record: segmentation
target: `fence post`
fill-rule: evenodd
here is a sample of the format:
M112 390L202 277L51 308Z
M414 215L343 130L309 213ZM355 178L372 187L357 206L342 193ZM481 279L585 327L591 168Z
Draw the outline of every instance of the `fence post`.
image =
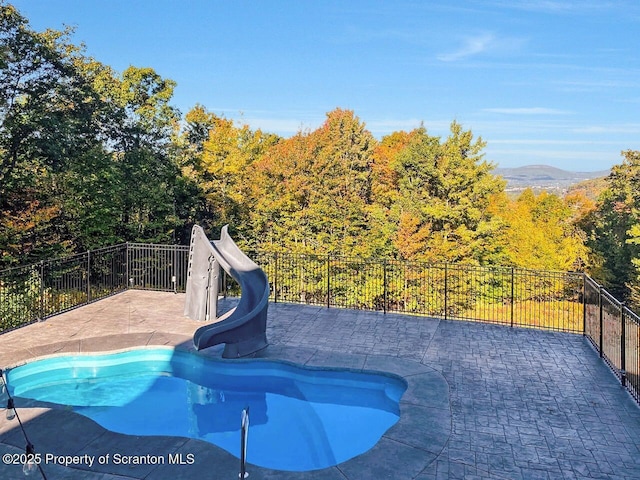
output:
M90 271L90 267L91 251L87 249L87 303L91 303L91 288Z
M328 253L327 258L326 268L327 274L327 308L330 308L330 256Z
M177 258L177 247L178 247L175 243L173 246L172 252L171 277L171 281L173 285L173 288L174 294L177 294Z
M126 276L125 280L126 290L130 289L131 284L130 279L130 269L129 248L129 242L125 242L125 253L126 261L125 259L126 271Z
M587 332L586 321L587 323L587 314L586 287L587 279L586 274L584 271L582 275L583 284L582 288L583 306L583 336L586 336Z
M511 266L511 290L510 294L511 298L510 326L513 327L514 325L514 320L515 298L515 268Z
M621 368L620 366L621 383L624 388L626 385L626 350L625 352L626 337L625 332L626 330L624 310L625 310L625 304L621 302L620 307L621 335L621 348L620 352L621 356L620 362Z
M40 283L39 288L39 321L43 320L45 315L45 309L44 294L45 290L44 285L45 281L44 274L44 261L42 260L40 261L39 276Z
M386 314L387 312L387 263L386 259L383 259L383 313Z
M600 285L598 289L599 315L599 349L600 357L603 358L603 316L602 293L602 288Z
M447 320L448 300L448 264L445 263L444 268L444 319Z
M277 284L278 278L278 252L275 252L275 258L274 279L274 284L273 282L274 288L274 303L277 303L278 297L278 282Z

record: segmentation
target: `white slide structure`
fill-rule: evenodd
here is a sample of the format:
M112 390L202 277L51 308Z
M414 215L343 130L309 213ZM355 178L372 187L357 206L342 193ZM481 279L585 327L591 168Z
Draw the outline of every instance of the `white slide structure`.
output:
M236 358L246 356L265 348L268 344L266 336L266 327L268 300L270 289L267 277L263 270L240 250L228 233L228 225L222 228L219 240L209 241L201 227L196 224L192 230L190 245L185 307L184 314L194 320L212 321L196 330L193 337L194 346L198 350L225 343L225 347L222 356L226 358ZM220 267L239 283L241 290L241 295L238 306L217 319L217 310L218 280Z

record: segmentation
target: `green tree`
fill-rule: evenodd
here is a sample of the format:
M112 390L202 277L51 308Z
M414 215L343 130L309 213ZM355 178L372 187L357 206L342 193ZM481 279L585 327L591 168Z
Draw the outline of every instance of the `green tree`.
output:
M504 251L506 263L513 266L530 269L552 270L565 271L582 269L587 259L587 250L584 244L584 236L575 224L573 204L554 194L543 191L537 195L530 189L526 189L513 201L505 195L494 203L495 214L503 221L506 227L503 238L505 245Z
M296 252L337 253L348 255L367 255L371 251L366 239L371 227L367 210L371 200L371 170L372 152L376 142L363 123L349 110L337 109L328 113L325 123L313 132L300 133L279 143L265 153L252 168L254 208L251 213L256 236L264 246L270 245Z
M250 167L269 147L281 140L276 135L265 134L260 130L253 131L246 125L238 126L232 121L209 112L203 107L198 105L185 115L186 125L181 137L182 152L180 161L184 178L197 188L198 203L194 217L208 229L218 230L222 225L229 224L233 233L241 235L246 242L251 236L248 218L253 207L250 182Z
M64 204L69 192L63 190L65 172L83 161L95 161L103 156L99 127L102 122L99 113L101 100L77 69L74 60L79 50L68 42L68 31L60 32L50 30L40 33L31 30L26 19L11 5L0 3L0 236L3 263L34 260L41 256L56 255L73 248L73 238L69 231Z
M622 163L613 167L611 173L607 178L607 186L600 196L596 210L585 218L582 224L588 235L587 244L597 259L593 263L600 267L592 270L592 274L603 283L616 296L621 299L638 301L640 253L640 152L628 150L621 153L624 158Z
M33 31L15 8L3 2L0 6L0 176L0 262L6 264L37 259L126 240L167 241L184 222L177 216L176 200L185 186L170 145L180 116L169 104L175 82L162 78L150 68L130 67L121 75L94 59L85 56L83 50L70 42L69 33L50 30L40 33Z
M118 79L116 91L106 92L114 95L109 99L123 111L124 119L113 154L118 166L120 188L119 192L122 208L120 225L117 231L120 237L127 240L162 242L171 241L180 222L176 215L174 200L176 179L179 175L178 163L168 154L172 135L178 124L179 113L169 104L176 82L162 78L151 68L128 67Z
M452 122L450 136L443 142L438 137L430 136L423 126L415 131L408 145L399 152L393 164L398 180L398 227L395 244L402 257L433 263L467 261L474 263L491 263L503 247L494 241L501 227L491 214L489 208L491 196L504 189L504 182L491 174L492 164L484 160L482 151L485 145L481 139L474 140L471 131L464 131L458 123Z

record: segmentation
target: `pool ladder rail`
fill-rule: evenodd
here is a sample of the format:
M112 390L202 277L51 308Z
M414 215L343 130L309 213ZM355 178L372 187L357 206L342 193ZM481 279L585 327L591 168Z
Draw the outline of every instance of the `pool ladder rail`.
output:
M241 440L240 451L240 469L239 478L242 479L248 478L249 474L246 470L246 457L248 437L249 421L249 405L246 408L242 410L241 419L241 435L240 442Z

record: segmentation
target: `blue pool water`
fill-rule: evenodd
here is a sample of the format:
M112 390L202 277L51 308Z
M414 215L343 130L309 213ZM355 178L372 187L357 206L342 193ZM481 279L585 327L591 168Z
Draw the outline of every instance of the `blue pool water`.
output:
M250 406L250 424L247 459L249 463L278 470L305 471L324 468L343 462L372 448L380 438L399 419L399 401L406 388L405 380L392 375L305 367L283 362L256 360L227 362L166 348L157 348L88 356L61 356L32 362L8 371L8 381L12 395L69 407L114 432L136 435L166 435L196 438L210 442L239 457L241 410Z

